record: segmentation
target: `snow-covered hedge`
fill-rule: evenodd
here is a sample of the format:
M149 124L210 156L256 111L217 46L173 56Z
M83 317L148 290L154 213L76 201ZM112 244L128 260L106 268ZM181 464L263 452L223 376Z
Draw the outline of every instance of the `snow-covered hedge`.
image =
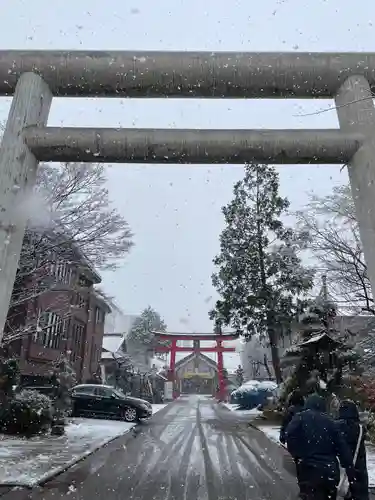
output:
M243 408L252 409L265 404L271 398L276 400L278 387L275 382L267 381L250 380L231 393L231 402L239 404Z
M273 391L277 390L277 385L275 382L266 380L267 381L250 380L241 385L239 388L232 392L246 392L256 390L266 390Z
M1 416L1 427L2 431L11 434L33 435L48 430L52 422L52 403L50 398L36 391L30 390L23 390L8 401Z

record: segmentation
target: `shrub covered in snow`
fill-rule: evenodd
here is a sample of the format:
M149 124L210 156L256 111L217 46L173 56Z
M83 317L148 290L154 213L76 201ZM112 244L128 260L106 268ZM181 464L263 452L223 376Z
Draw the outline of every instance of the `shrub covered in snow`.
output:
M76 375L74 370L70 364L68 359L63 355L55 361L51 377L51 383L54 389L53 406L53 417L52 434L56 435L60 435L64 434L65 423L65 418L71 409L70 389L76 384Z
M70 390L76 385L77 381L75 372L68 360L65 356L61 356L54 364L51 376L51 383L54 388L54 406L55 412L60 413L64 415L70 410L71 406Z
M2 431L11 434L33 435L48 430L52 421L52 402L48 397L36 391L30 390L23 390L8 401L4 410L0 423Z
M277 397L277 383L270 381L263 381L251 380L246 382L231 394L231 402L239 405L243 408L250 409L256 408L260 405L265 405L270 399L273 400Z

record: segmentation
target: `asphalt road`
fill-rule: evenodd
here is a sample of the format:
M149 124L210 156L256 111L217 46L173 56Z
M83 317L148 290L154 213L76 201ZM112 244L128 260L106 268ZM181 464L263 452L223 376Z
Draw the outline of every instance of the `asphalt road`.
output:
M146 500L244 500L249 499L266 500L285 500L297 498L296 480L283 469L282 453L277 445L269 441L263 433L248 426L246 420L241 421L237 415L219 407L210 399L197 396L180 399L155 415L149 422L140 425L134 431L116 440L101 450L38 489L13 491L3 495L2 500L40 500Z

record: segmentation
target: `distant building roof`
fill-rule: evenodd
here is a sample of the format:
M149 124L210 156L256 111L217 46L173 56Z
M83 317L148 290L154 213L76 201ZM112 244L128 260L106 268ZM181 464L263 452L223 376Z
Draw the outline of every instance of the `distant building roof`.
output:
M104 327L104 334L120 334L124 336L127 336L133 325L135 320L139 316L136 314L128 314L124 313L121 309L113 300L109 300L109 305L111 309L111 313L106 316Z
M202 361L206 363L212 367L217 371L217 363L213 360L207 356L206 356L202 353L191 353L176 363L175 367L176 369L180 368L189 362L193 359L197 357L201 359L202 359Z
M116 353L120 348L125 340L123 335L121 334L107 334L103 336L103 342L102 346L103 350L104 350L110 353Z

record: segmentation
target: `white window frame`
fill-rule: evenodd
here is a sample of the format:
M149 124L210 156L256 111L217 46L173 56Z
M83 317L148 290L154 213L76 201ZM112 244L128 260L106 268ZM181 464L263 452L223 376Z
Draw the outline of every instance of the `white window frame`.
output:
M61 347L61 342L64 332L65 323L63 319L55 311L49 311L44 313L46 316L46 323L40 336L43 341L43 345L48 348L59 350Z

